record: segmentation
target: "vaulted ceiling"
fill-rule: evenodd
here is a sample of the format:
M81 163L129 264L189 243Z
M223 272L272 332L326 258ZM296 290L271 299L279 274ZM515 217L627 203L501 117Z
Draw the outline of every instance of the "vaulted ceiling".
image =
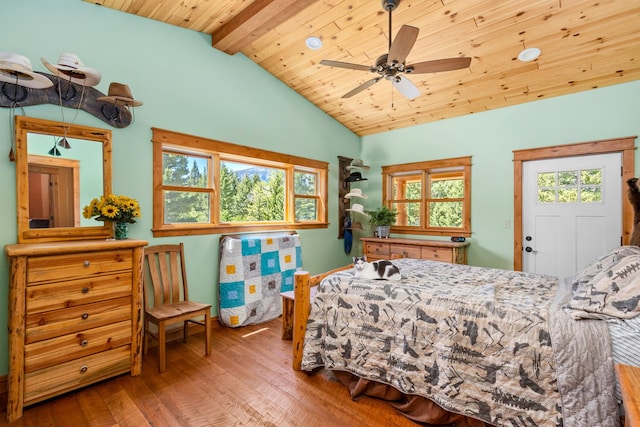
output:
M229 54L242 53L357 134L366 135L631 81L640 79L640 0L402 0L392 15L392 38L404 24L419 28L418 38L406 59L407 64L446 58L471 57L470 67L452 71L406 75L420 90L420 95L410 101L383 79L350 98L341 98L344 94L379 75L366 71L332 67L319 64L324 59L373 66L379 56L388 53L389 20L380 0L83 0L89 2L212 35L212 46ZM523 63L517 59L520 50L534 47L541 49L539 59ZM307 49L304 41L310 36L320 37L324 46L318 50Z

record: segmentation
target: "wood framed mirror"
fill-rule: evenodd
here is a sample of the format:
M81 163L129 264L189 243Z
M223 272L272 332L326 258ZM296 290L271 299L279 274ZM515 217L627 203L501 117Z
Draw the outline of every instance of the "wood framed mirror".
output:
M20 116L15 116L15 125L18 243L47 242L107 238L112 236L111 224L83 218L82 210L92 199L112 193L111 130Z

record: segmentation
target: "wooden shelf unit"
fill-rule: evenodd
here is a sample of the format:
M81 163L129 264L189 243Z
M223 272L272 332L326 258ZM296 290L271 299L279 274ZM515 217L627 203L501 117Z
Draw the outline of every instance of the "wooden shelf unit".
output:
M128 239L111 241L101 240L16 244L5 245L5 250L10 262L9 315L9 364L7 406L7 420L11 422L21 418L24 407L107 378L129 372L134 376L140 375L142 368L142 318L143 312L142 273L143 248L147 241Z
M460 264L467 264L467 251L468 241L462 242L396 238L383 238L367 237L360 239L363 246L363 254L366 255L368 261L373 261L381 259L408 258L413 258L422 259Z

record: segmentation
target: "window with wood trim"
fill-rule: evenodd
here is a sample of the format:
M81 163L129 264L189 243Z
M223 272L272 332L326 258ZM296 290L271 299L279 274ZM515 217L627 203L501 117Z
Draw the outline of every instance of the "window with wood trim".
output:
M324 228L328 227L327 201L328 163L215 140L197 137L160 129L153 128L154 210L153 214L154 236L163 236L315 228Z
M396 233L470 237L471 233L471 157L456 158L387 166L382 167L383 183L383 202L387 207L397 210L398 214L395 225L392 226L392 232Z

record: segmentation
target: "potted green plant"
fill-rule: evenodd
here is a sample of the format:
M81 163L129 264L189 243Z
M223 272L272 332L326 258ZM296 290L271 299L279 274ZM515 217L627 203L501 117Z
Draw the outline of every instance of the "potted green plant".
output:
M388 238L390 233L390 226L395 223L398 212L396 210L392 210L385 206L366 212L371 216L369 221L372 226L376 228L377 236L381 238Z

